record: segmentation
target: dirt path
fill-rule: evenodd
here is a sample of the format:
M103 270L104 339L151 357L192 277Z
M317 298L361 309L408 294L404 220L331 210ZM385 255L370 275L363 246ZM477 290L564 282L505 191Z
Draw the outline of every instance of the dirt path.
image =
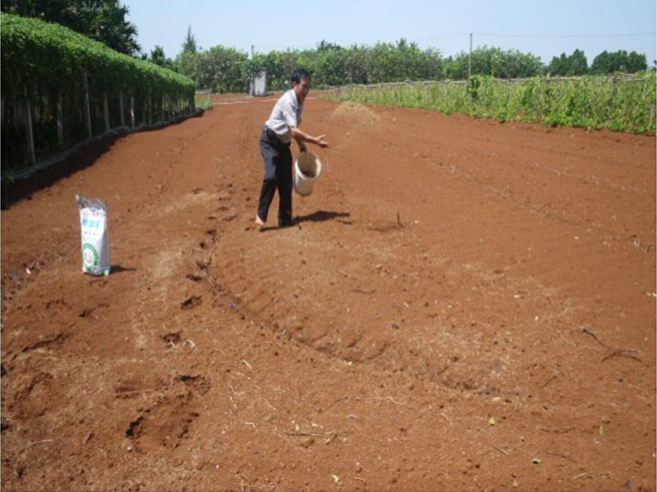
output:
M117 139L94 163L2 211L2 490L598 490L655 490L655 138L511 124L431 113L308 100L304 121L306 131L327 133L333 148L320 152L324 171L311 197L294 197L295 228L258 232L252 225L263 170L256 139L274 100L230 100L197 119ZM82 275L76 193L108 203L112 274L105 279Z

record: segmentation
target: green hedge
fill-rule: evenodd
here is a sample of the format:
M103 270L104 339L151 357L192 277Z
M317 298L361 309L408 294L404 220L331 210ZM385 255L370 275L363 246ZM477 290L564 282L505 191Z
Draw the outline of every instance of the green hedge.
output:
M117 128L131 126L135 127L168 121L194 111L195 84L191 79L149 62L118 53L100 43L59 25L3 13L0 17L1 27L2 138L2 182L39 161L48 160L79 143ZM34 154L30 145L30 128L33 136Z
M5 98L24 95L26 89L28 95L37 89L50 88L55 89L63 85L78 84L84 71L103 81L105 90L119 90L132 91L151 90L154 95L167 94L183 94L191 98L194 94L195 86L191 79L146 61L136 59L114 51L100 43L59 25L3 13L1 18L2 68L2 91Z

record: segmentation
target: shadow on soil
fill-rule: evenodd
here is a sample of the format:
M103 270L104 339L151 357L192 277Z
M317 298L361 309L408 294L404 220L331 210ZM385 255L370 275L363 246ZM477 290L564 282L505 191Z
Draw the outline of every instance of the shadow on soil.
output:
M199 110L194 115L182 117L168 122L160 123L148 127L135 129L131 131L118 131L114 133L97 137L67 152L60 158L54 158L52 163L46 167L37 171L28 178L16 180L12 183L2 184L1 193L1 207L4 211L16 203L25 199L31 199L32 194L54 184L60 180L69 176L94 164L97 159L111 148L116 141L131 133L156 131L166 127L179 124L190 118L203 116L203 111Z
M121 265L112 265L110 271L110 275L112 275L125 272L130 272L137 271L137 269L135 268L129 267L125 267Z
M325 222L330 220L334 220L350 226L352 222L346 218L350 217L350 213L346 212L322 211L318 211L311 214L303 216L299 216L295 218L293 224L290 226L279 227L281 226L266 226L261 228L259 232L266 232L284 229L289 227L300 226L301 223L306 222L316 222L314 223Z
M110 135L97 139L69 154L54 164L38 171L28 178L17 180L13 183L2 185L1 209L7 209L19 201L26 199L31 199L32 194L54 184L58 181L90 166L103 154L108 151L115 142L123 136L118 135Z
M346 212L322 211L318 211L311 214L304 216L297 217L294 223L313 222L323 222L340 218L345 218L350 217L350 213Z

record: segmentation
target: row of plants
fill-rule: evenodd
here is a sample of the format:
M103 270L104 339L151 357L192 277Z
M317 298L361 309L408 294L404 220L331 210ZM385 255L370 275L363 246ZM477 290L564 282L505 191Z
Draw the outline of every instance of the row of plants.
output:
M636 133L655 134L656 79L655 72L626 77L590 76L564 79L550 79L539 77L513 82L486 76L474 76L468 82L416 83L367 86L348 86L324 93L326 97L341 101L425 109L439 111L446 114L461 113L477 117L495 118L500 121L534 122L554 126L558 125Z
M9 173L31 165L34 160L43 160L82 141L107 131L108 125L112 129L131 124L141 125L171 117L194 108L195 83L185 76L115 51L100 43L59 25L4 13L0 16L1 28L2 138L3 178ZM36 155L31 155L27 135L32 132Z

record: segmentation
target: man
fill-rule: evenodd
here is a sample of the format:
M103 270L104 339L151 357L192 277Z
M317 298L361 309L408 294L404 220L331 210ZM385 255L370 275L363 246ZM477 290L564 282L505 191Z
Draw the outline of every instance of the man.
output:
M297 142L300 152L307 151L306 143L311 143L327 149L328 145L323 134L316 137L308 135L299 129L304 102L309 91L311 82L309 73L303 69L297 69L292 76L292 89L287 91L277 102L263 129L260 139L260 148L264 163L264 176L255 223L261 228L264 227L272 200L277 188L279 193L279 202L278 223L279 227L292 226L292 155L289 147L293 138Z

